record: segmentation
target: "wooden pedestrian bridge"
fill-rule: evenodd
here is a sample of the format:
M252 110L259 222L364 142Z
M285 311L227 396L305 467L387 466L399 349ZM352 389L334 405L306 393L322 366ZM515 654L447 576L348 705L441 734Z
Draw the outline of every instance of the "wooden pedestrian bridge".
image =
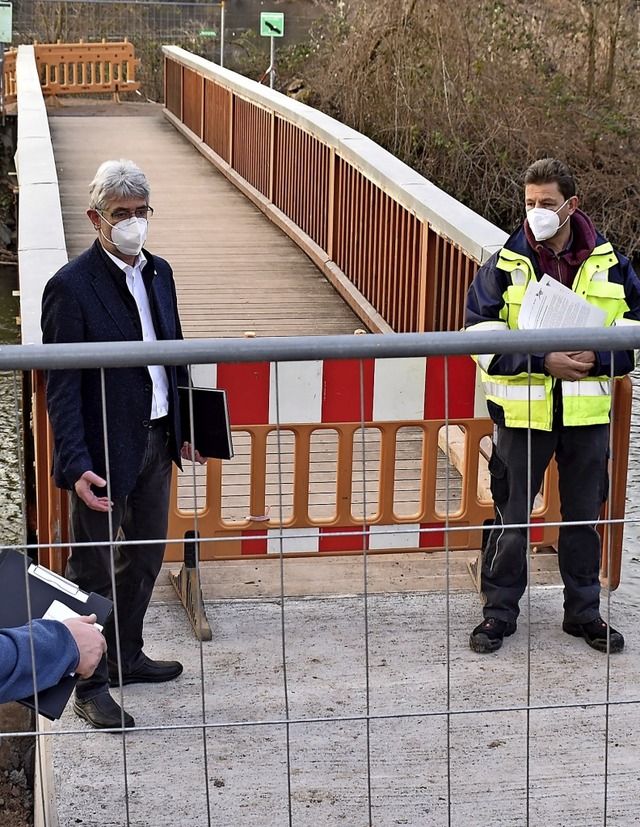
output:
M15 99L18 139L19 267L22 347L0 349L0 368L24 370L26 545L52 568L62 570L68 541L67 501L50 481L51 439L45 409L43 367L116 365L151 355L190 363L195 384L227 389L236 456L175 475L167 563L174 569L194 547L184 539L197 530L201 543L176 582L199 639L172 615L170 578L159 584L144 633L155 657L173 657L177 645L186 671L176 686L127 688L126 706L136 715L137 729L118 738L81 728L71 712L39 741L38 824L146 825L456 824L493 824L565 823L626 825L638 816L630 706L610 707L608 657L597 662L559 632L550 645L560 655L555 667L534 635L547 633L547 617L527 634L524 615L510 661L495 659L479 668L465 641L479 608L477 598L450 590L452 562L477 556L484 523L493 516L485 466L491 429L469 351L479 346L472 333L462 334L465 295L478 266L500 247L506 236L365 137L319 112L176 47L165 47L165 105L127 102L122 94L134 71L129 51L88 56L23 46L9 66L5 87ZM95 239L86 214L88 185L101 161L121 157L136 160L150 179L153 209L148 246L173 264L186 342L155 352L57 351L40 346L40 299L46 279ZM616 383L611 497L603 514L603 580L615 589L620 573L631 398L629 381ZM537 501L530 532L532 547L554 548L559 521L555 473L550 469ZM315 603L284 601L229 601L216 613L212 644L201 644L207 630L198 585L206 599L364 594L364 606L347 598ZM426 578L402 579L408 559L438 562L437 590L429 594ZM499 796L487 788L486 753L489 747L500 765L515 768ZM122 101L84 99L80 93L96 90L78 62L94 64L93 80ZM637 657L620 661L628 687L638 685ZM560 597L541 591L536 606L559 613ZM567 762L579 754L586 765L565 781ZM281 575L270 591L266 571L272 562ZM612 779L603 796L593 777ZM367 601L368 590L380 592L380 602ZM377 570L372 560L394 562Z
M441 349L408 358L325 358L320 347L313 359L297 359L298 339L291 339L284 362L263 359L261 347L264 338L459 331L463 327L464 297L478 265L502 245L504 233L456 201L363 136L319 112L179 48L165 46L165 105L99 102L59 93L96 91L76 67L92 60L112 61L94 80L100 91L118 91L133 72L132 51L100 44L66 47L20 46L5 83L16 103L18 127L19 249L22 343L40 342L39 316L42 287L57 268L91 244L95 235L86 216L88 183L102 160L127 156L140 164L150 180L155 213L150 226L149 247L169 260L175 271L185 337L211 341L212 353L220 337L241 339L237 358L213 358L192 368L194 384L227 389L236 454L231 462L210 461L203 470L176 475L167 561L183 560L182 539L196 528L201 561L280 553L305 554L478 549L482 524L492 516L485 467L490 428L470 357ZM51 441L46 419L42 372L32 373L36 503L28 528L52 566L61 568L67 536L66 496L55 488L49 476ZM623 518L630 392L618 392L613 495L609 517ZM538 547L554 546L559 516L551 471L536 508L530 541ZM614 586L619 578L622 525L613 521L605 535Z

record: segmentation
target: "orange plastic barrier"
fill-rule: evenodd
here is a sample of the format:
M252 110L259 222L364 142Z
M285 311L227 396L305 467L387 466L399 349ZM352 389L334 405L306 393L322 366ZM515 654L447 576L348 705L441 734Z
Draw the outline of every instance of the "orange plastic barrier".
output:
M126 40L122 42L78 43L34 44L36 63L39 72L43 94L47 96L77 94L111 93L119 100L120 93L137 91L141 85L135 79L135 71L140 62L135 56L133 44ZM17 50L13 49L5 52L5 99L7 103L14 102L17 94L15 72Z

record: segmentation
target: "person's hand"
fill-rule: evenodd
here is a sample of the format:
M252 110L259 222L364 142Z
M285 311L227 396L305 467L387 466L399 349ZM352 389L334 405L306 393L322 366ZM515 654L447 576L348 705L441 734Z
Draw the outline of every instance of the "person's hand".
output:
M100 488L106 486L106 481L91 471L86 471L76 482L74 487L77 495L90 509L98 511L107 512L112 504L107 497L99 497L92 491L91 486L94 485Z
M590 370L595 365L596 357L594 351L579 351L577 352L570 352L568 355L577 361L583 362L584 364L588 364Z
M588 376L590 371L595 364L595 354L593 351L565 352L552 352L547 354L544 362L546 371L551 375L564 380L573 381L583 379Z
M105 638L95 625L97 619L96 614L88 616L75 617L64 621L64 625L69 629L79 650L80 658L75 671L81 678L87 678L92 675L106 650L107 646Z
M185 441L181 449L181 455L182 459L193 461L203 465L207 462L207 458L200 455L199 451L195 450L194 452L191 444Z

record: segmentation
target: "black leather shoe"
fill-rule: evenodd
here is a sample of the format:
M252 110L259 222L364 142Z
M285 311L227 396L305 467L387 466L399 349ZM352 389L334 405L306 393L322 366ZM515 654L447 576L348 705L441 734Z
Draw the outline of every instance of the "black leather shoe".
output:
M135 726L134 718L120 707L107 691L87 700L75 698L73 708L76 714L90 723L94 728L103 729L121 729L124 721L124 728L130 728Z
M155 661L143 654L144 661L141 666L131 672L123 673L122 678L122 686L137 683L157 683L169 681L178 677L183 672L183 665L177 661ZM109 672L110 682L112 686L116 686L120 685L119 675L115 664L109 663Z
M563 621L562 627L565 632L573 636L584 638L588 645L597 650L603 652L607 652L609 644L609 651L612 653L622 652L624 645L624 638L622 634L608 625L599 617L594 620L581 624Z

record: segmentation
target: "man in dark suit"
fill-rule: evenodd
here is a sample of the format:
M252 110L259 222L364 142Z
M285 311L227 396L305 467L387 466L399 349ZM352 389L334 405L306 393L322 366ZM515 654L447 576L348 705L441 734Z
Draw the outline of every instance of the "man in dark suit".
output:
M114 598L114 614L104 627L108 653L91 677L78 682L74 704L75 712L96 728L133 727L134 721L109 694L109 685L167 681L179 677L183 667L178 661L153 661L143 651L143 621L162 562L166 540L172 461L180 467L182 457L190 457L190 446L181 446L178 386L188 381L186 368L151 366L110 369L50 370L47 376L47 404L54 437L54 478L57 486L70 490L72 542L88 544L72 550L65 575L84 589ZM87 213L97 234L95 244L52 276L44 290L42 320L43 342L90 342L182 339L174 280L169 263L143 249L152 210L149 204L150 188L142 170L129 160L103 162L90 185L90 206Z

